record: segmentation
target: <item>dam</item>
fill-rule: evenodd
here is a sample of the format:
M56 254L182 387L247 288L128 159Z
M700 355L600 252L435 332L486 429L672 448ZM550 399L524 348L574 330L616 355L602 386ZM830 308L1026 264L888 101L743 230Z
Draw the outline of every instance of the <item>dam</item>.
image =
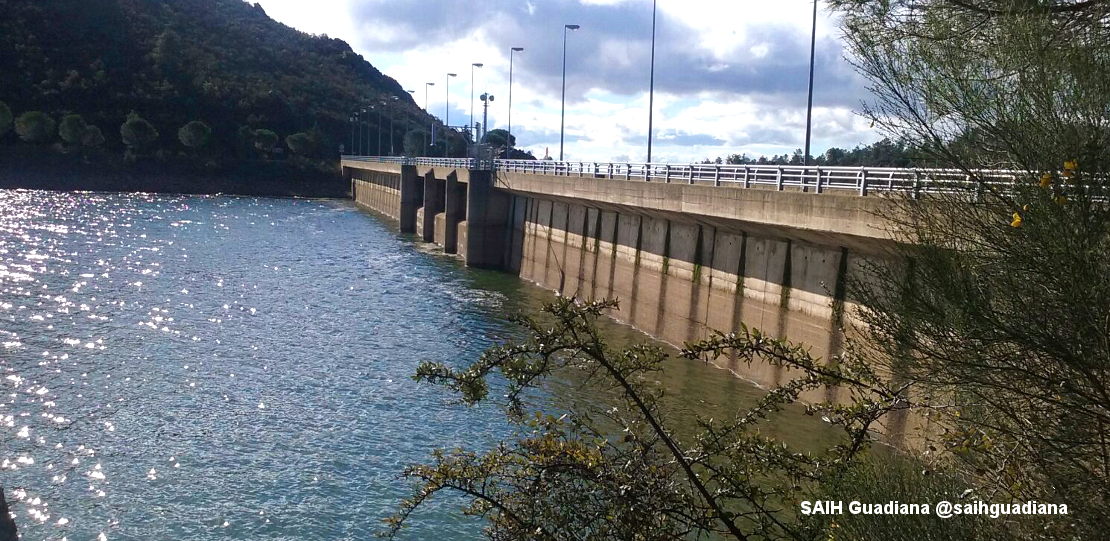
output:
M824 358L842 351L846 312L853 304L846 291L849 280L862 275L867 258L880 257L891 241L888 223L881 216L890 199L868 195L868 191L914 190L920 183L904 170L872 170L859 179L859 168L809 168L815 176L783 167L662 166L640 171L628 165L496 161L495 165L467 159L347 158L341 163L357 204L397 220L401 232L414 234L463 259L468 266L503 270L566 296L618 299L620 306L611 316L660 340L676 345L706 337L714 330L728 332L744 325L809 346L815 356ZM763 386L781 383L782 371L768 366L749 366L721 359L724 367Z

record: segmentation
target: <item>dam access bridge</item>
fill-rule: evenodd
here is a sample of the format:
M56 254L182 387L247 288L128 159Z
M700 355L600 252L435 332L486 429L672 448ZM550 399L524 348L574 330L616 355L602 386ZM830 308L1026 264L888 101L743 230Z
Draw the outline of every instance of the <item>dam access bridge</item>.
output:
M397 220L400 232L413 234L462 258L468 266L506 271L560 293L585 298L616 298L621 304L612 317L675 345L707 336L711 330L731 331L743 324L808 345L815 356L826 357L842 350L845 309L836 307L853 306L845 287L851 277L862 276L867 259L881 257L892 242L891 226L883 217L893 194L914 197L936 191L967 190L974 185L964 173L950 170L697 164L688 165L344 156L342 164L356 203ZM734 365L725 367L764 386L780 383L784 374L769 366ZM1003 185L1015 183L1016 173L984 172L989 181Z

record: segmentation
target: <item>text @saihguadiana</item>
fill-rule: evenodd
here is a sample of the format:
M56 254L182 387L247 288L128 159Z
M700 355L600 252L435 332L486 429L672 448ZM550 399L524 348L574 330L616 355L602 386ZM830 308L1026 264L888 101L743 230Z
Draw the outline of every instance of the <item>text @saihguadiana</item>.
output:
M1012 503L989 503L981 501L957 502L942 501L934 503L907 503L896 501L890 501L883 503L868 503L856 501L846 502L840 501L825 500L821 501L801 501L801 512L805 515L841 515L846 513L854 515L934 515L941 518L947 518L963 515L987 516L994 518L1009 515L1068 515L1068 510L1066 504L1054 504L1035 501Z

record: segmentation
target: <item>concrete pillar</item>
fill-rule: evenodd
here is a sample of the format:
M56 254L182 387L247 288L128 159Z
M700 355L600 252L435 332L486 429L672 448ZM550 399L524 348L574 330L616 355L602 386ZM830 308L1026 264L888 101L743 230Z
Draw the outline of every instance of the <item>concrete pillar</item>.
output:
M469 173L469 188L466 195L467 208L466 215L468 226L466 257L467 266L479 268L498 269L508 268L511 251L507 245L507 228L510 223L511 194L493 187L494 178L492 172L472 170Z
M415 166L405 165L401 167L400 187L400 200L399 225L401 233L416 233L416 212L423 204L424 185L423 180L418 177Z
M445 253L452 254L459 252L457 233L459 223L467 218L467 184L459 182L457 172L453 172L447 175L445 195L445 211L444 248Z
M435 216L439 213L444 211L445 194L444 183L435 177L434 172L430 171L424 176L424 194L422 240L425 242L434 242L435 226Z

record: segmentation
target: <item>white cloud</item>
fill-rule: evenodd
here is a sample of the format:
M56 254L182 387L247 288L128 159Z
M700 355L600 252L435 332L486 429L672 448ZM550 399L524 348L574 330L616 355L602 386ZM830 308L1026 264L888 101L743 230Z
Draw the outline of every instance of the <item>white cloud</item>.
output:
M410 0L401 4L379 0L258 0L272 17L304 31L344 39L382 71L415 92L416 102L424 105L426 81L435 83L428 94L428 110L442 119L447 71L460 74L450 82L452 125L469 121L472 62L484 62L487 67L475 71L474 95L489 91L497 97L489 112L491 126L505 128L508 118L509 45L525 46L526 50L515 57L512 121L520 145L542 156L546 148L558 156L562 23L581 22L583 30L569 37L566 158L587 161L609 161L625 156L637 161L646 158L648 58L651 0L572 0L463 2L459 0ZM733 153L765 154L788 153L804 144L805 92L812 1L802 0L767 2L660 0L655 105L655 161L683 162ZM813 117L813 154L832 146L850 147L878 139L877 133L851 111L864 96L861 84L835 50L840 30L824 10L818 16L818 76ZM605 20L614 13L636 15L625 20ZM475 120L481 120L481 101L475 100Z

